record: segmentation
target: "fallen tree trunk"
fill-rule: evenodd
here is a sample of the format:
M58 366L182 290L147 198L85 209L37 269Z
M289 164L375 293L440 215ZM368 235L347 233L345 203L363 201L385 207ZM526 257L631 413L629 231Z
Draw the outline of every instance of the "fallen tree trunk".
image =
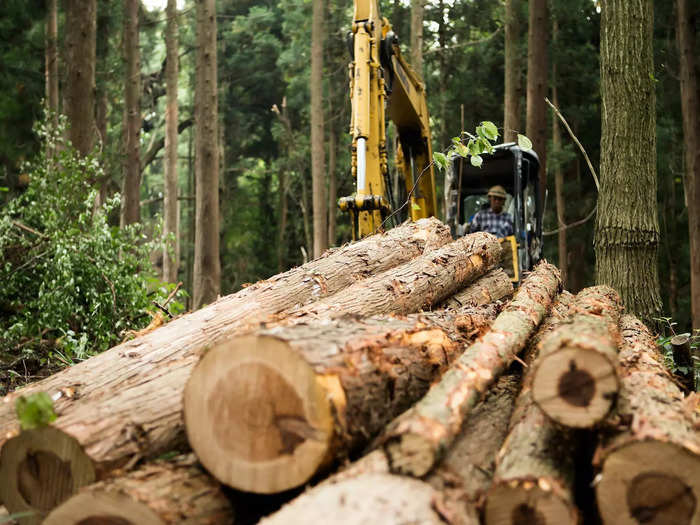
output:
M532 400L532 373L530 367L537 355L539 342L569 318L568 306L571 302L571 294L562 294L538 332L529 345L525 357L527 366L522 390L515 404L508 435L498 455L493 485L488 493L484 509L485 525L518 524L530 523L540 525L577 524L578 518L573 496L575 445L575 437L572 430L558 425L549 419Z
M596 492L599 510L604 523L622 525L642 523L688 525L700 523L700 399L695 393L685 398L663 363L663 356L659 353L653 336L645 326L633 316L626 315L621 318L622 345L619 357L618 375L621 383L616 412L613 416L596 453L595 462L600 471Z
M552 265L541 263L524 281L512 300L495 320L490 331L468 348L443 376L415 406L394 420L382 437L380 443L388 457L392 472L422 477L440 460L459 432L466 417L484 392L515 358L544 317L560 288L561 284L558 270Z
M558 327L541 342L540 354L533 367L532 395L535 402L552 419L564 425L582 428L590 427L606 417L614 403L618 387L615 366L617 358L619 334L618 324L623 306L617 292L606 286L596 286L582 290L576 297L572 306L573 314L571 322Z
M456 293L445 301L441 306L449 308L460 308L466 306L489 303L509 297L513 294L513 285L508 276L502 268L495 268L462 290Z
M405 410L426 392L431 382L452 362L475 335L487 329L498 312L495 304L478 308L415 314L405 318L377 317L360 320L348 318L277 327L238 337L209 350L192 373L184 392L184 418L190 445L204 466L220 481L237 489L260 493L275 493L301 485L319 470L367 444L392 418Z
M123 524L153 525L184 524L196 525L205 524L225 524L234 522L234 511L228 499L216 482L197 465L193 455L172 460L153 463L126 474L85 487L53 510L42 523L48 525Z

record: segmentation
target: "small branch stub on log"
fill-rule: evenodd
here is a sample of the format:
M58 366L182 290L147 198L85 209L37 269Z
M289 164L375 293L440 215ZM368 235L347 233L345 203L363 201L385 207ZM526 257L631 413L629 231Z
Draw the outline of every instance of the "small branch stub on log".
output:
M280 326L233 339L209 350L188 380L184 395L185 423L190 444L204 466L220 481L237 489L260 493L279 492L303 484L320 469L364 445L393 417L405 410L425 393L431 383L481 329L485 330L497 312L494 305L457 312L441 311L412 315L407 318L377 317L360 320L355 319L321 320L289 326Z
M616 413L593 459L601 470L596 490L598 505L603 522L612 525L658 524L693 525L700 523L700 396L693 394L685 398L664 365L653 336L645 326L633 316L624 315L620 323L623 341L620 353L618 371L621 384Z
M515 358L544 317L561 285L559 273L555 266L542 262L523 282L513 299L497 317L489 332L468 348L443 376L415 406L394 420L382 437L380 443L388 457L392 472L422 477L439 461L458 434L466 417L485 391Z
M513 285L508 276L502 268L497 268L492 270L461 291L458 292L444 302L441 306L455 309L470 305L485 304L489 303L509 297L513 294Z
M570 323L563 324L545 337L540 344L539 355L533 367L532 395L535 402L549 417L564 425L583 428L592 426L606 417L614 403L618 385L615 369L619 336L618 323L622 309L621 300L614 290L606 286L596 286L582 290L576 297L572 306L572 318Z

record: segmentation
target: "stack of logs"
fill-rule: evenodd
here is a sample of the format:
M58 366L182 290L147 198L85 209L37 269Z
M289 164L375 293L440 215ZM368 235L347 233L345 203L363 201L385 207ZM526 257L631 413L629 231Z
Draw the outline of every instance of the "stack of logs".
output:
M0 404L0 502L23 523L88 524L250 523L262 517L265 524L324 523L559 524L602 521L607 524L700 524L700 406L694 394L685 396L664 366L651 332L633 316L625 315L617 293L608 287L591 287L574 296L562 290L557 268L541 262L515 290L498 263L501 255L497 238L481 232L453 241L446 226L427 218L334 250L316 260L256 284L12 394ZM16 398L43 390L52 397L58 418L48 426L21 431L14 410Z

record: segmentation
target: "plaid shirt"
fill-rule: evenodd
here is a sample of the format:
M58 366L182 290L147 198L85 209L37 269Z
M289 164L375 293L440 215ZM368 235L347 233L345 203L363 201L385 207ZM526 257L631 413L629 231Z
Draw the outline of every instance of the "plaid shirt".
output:
M504 212L497 214L490 209L478 211L474 216L469 229L470 233L481 231L485 231L493 234L500 238L513 235L513 219L510 213Z

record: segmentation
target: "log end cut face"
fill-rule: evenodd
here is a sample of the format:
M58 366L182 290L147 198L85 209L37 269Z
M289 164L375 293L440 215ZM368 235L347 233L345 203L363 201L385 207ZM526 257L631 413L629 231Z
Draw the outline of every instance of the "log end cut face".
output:
M599 510L604 521L624 525L646 524L651 525L688 525L700 523L700 458L685 449L670 443L655 441L644 441L630 444L614 450L605 456L600 481L596 487Z
M238 489L258 493L274 493L301 485L313 475L326 458L333 429L331 402L327 387L296 350L280 339L261 334L235 338L209 350L194 371L186 386L184 396L185 423L190 444L203 465L221 482Z
M543 357L537 366L532 385L533 399L550 418L566 426L583 428L591 426L604 419L612 407L618 391L618 382L613 363L604 355L595 351L578 348L565 348Z
M46 514L71 496L84 486L95 481L95 471L92 462L74 438L51 426L47 426L23 432L4 443L0 456L0 499L11 513L34 512L33 517L25 518L22 523L39 523Z
M557 493L547 481L543 480L513 480L495 485L489 492L484 509L484 524L491 525L576 525L578 521L578 515L573 505Z
M167 521L164 521L146 505L125 495L115 492L100 492L90 491L75 495L48 515L43 524L48 525L165 525Z

